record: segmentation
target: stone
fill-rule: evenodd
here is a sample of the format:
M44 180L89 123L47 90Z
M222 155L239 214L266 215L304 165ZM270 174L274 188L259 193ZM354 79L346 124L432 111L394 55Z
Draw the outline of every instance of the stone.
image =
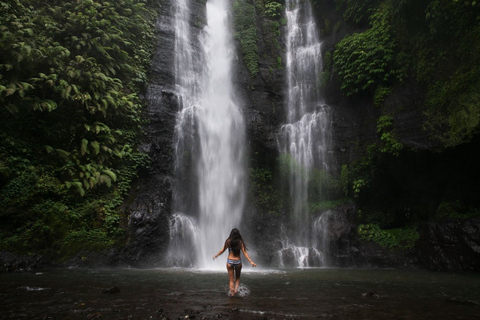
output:
M105 289L101 292L104 294L117 294L121 292L119 288L117 287L113 287Z

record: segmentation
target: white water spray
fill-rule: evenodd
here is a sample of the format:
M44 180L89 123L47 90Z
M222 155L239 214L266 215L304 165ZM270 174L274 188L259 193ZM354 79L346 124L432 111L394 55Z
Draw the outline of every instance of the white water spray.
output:
M330 121L328 113L328 108L325 104L319 90L320 85L318 80L322 65L321 46L317 31L318 29L313 18L312 9L309 1L297 0L286 0L287 29L287 57L286 66L288 94L287 99L287 124L282 126L279 138L279 146L281 154L286 158L290 171L289 186L293 210L293 217L289 234L285 234L282 248L279 253L280 261L282 265L287 260L293 260L298 267L320 266L324 265L323 251L312 232L312 221L310 217L308 205L309 197L309 180L315 170L320 173L329 171L328 150L330 142Z
M176 3L175 19L176 45L176 74L177 91L181 97L182 109L179 113L176 129L176 167L177 177L196 185L188 189L195 192L195 196L182 195L181 184L177 184L175 192L176 206L188 215L196 215L198 231L194 246L190 252L197 267L209 269L224 268L224 263L220 261L213 261L212 257L222 246L231 229L239 226L244 206L245 192L245 169L244 162L245 128L243 117L235 98L232 82L232 59L234 55L231 29L228 12L230 0L209 0L206 5L207 24L197 39L202 52L194 53L189 31L190 27L188 1L182 0ZM192 203L186 206L185 201L189 199ZM186 212L185 207L191 212Z

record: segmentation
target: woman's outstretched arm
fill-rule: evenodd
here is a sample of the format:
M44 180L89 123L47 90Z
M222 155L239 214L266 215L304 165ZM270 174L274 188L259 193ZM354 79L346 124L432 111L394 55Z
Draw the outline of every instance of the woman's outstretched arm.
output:
M222 249L214 256L213 257L214 260L220 255L227 249L227 241L226 241Z
M252 267L256 267L256 265L250 258L247 252L243 243L242 244L242 251L244 255L250 263L251 263Z

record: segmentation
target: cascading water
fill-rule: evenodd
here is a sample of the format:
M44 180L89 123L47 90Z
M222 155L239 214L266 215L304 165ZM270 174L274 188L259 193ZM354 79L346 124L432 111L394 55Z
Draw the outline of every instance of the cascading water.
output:
M181 102L176 128L176 168L177 180L174 192L175 212L171 219L179 222L179 216L195 217L196 236L193 246L185 241L185 247L180 248L177 239L184 236L185 228L172 228L171 244L169 257L175 257L174 250L190 255L191 259L179 259L170 263L173 265L186 266L195 265L201 268L223 268L223 263L219 261L214 262L211 257L220 249L231 228L239 226L244 206L245 186L244 152L245 140L245 127L243 117L236 102L232 80L232 58L234 54L228 10L230 0L209 0L206 5L207 25L195 38L191 36L191 14L188 0L177 0L175 6L175 17L176 51L175 70L177 89Z
M318 81L322 66L321 45L312 13L312 9L309 1L299 0L286 0L287 29L287 57L286 66L288 94L287 99L287 124L283 125L279 137L279 147L281 153L290 169L289 186L293 210L293 217L289 233L284 233L283 247L279 253L281 264L286 265L293 261L296 266L304 267L324 265L323 249L318 241L313 229L308 207L309 197L309 180L315 170L319 172L328 172L329 168L330 121L327 108L320 94Z

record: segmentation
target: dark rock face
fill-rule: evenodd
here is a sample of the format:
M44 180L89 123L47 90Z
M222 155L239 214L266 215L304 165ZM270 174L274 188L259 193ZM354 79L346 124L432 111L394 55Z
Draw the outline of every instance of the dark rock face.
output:
M247 245L251 244L255 248L255 252L250 253L251 258L258 264L264 266L278 266L279 260L279 255L278 253L282 246L280 235L281 235L281 222L279 218L275 216L258 212L252 205L246 207L246 214L243 223L247 228L242 228L242 236L246 239L248 239Z
M241 101L243 108L246 125L247 139L251 153L259 152L263 155L274 157L278 154L277 135L280 126L284 119L284 87L285 81L283 69L279 69L271 56L277 54L280 56L284 54L273 52L268 55L264 54L259 54L259 74L254 77L251 76L243 62L243 57L239 54L236 66L236 71L234 74L234 82ZM258 48L259 53L265 52L265 44L261 35L259 35ZM239 52L239 44L237 44L237 51ZM261 27L261 21L257 22Z
M179 104L174 85L174 36L172 10L173 1L167 0L162 3L162 11L157 26L159 36L158 47L152 66L151 83L147 96L149 104L145 114L149 121L145 128L147 134L142 149L152 157L152 165L141 177L137 188L130 197L132 201L124 208L129 217L129 242L121 254L111 258L122 263L137 265L160 263L169 243L169 217L172 212L172 190L174 183L173 160L174 127ZM462 222L438 222L425 224L421 229L421 237L415 250L409 251L391 251L371 242L359 241L356 231L355 207L346 205L332 211L328 222L329 230L328 265L343 267L359 266L394 267L422 267L435 270L479 270L480 241L478 237L480 225L479 219ZM333 146L331 151L338 165L350 163L362 156L366 146L379 140L375 122L385 111L393 116L398 140L406 146L422 150L432 149L435 145L422 128L422 113L416 102L421 95L414 84L394 89L385 102L383 109L374 107L372 98L363 96L345 97L333 69L330 80L324 91L325 101L331 110ZM284 69L278 67L278 58L285 60L283 49L269 46L263 18L257 16L258 33L259 73L253 78L245 65L237 43L237 57L234 68L234 81L246 123L247 141L250 155L260 166L265 165L275 169L275 160L278 156L277 138L280 127L285 121L285 78ZM255 249L252 258L264 265L278 265L278 252L282 247L280 232L283 221L278 217L265 212L260 212L249 198L245 212L242 228L244 236ZM323 36L322 54L334 51L335 46L346 34L354 32L343 25L340 29ZM197 35L204 20L205 4L192 0L192 34ZM332 3L326 9L325 15L333 25L340 19ZM277 40L284 47L282 33Z
M144 128L146 135L145 140L140 148L150 156L152 160L150 167L142 173L136 189L131 196L134 200L126 206L125 210L129 218L129 242L121 255L124 263L133 264L157 264L161 262L162 256L169 243L169 217L172 205L173 167L174 162L172 148L173 150L174 133L176 114L179 108L179 103L174 91L174 35L172 15L172 3L168 1L163 1L161 14L156 24L159 39L151 70L151 83L147 91L148 107L144 113L148 123Z
M278 62L280 60L285 61L285 54L281 46L273 46L272 43L277 42L283 47L283 29L282 34L273 35L268 28L268 21L257 15L257 44L259 61L258 66L259 73L253 78L246 67L240 48L240 43L236 40L237 57L234 68L234 83L244 115L246 130L247 150L250 160L260 167L267 167L275 169L275 162L279 154L277 139L281 124L285 122L285 72ZM241 229L243 235L256 250L250 254L255 262L265 265L278 265L278 251L282 246L280 235L281 222L278 217L264 212L254 206L254 199L247 198ZM256 195L248 194L252 197Z
M396 138L407 148L413 148L417 150L427 150L436 147L436 143L423 128L424 114L418 103L423 99L423 93L416 83L409 82L400 87L393 88L392 93L386 98L382 108L374 106L373 96L371 92L348 97L341 89L341 84L332 66L330 78L324 89L324 97L327 104L331 107L332 121L333 154L335 155L338 164L350 163L364 155L366 146L379 141L377 130L377 119L386 113L392 115L394 121ZM321 1L320 8L316 10L318 26L322 29L326 27L322 24L328 20L330 25L341 24L340 28L328 32L321 35L322 43L322 55L329 53L333 55L336 45L347 35L365 31L350 26L343 21L342 14L337 12L333 1Z
M420 230L421 236L416 247L419 263L422 267L433 270L458 271L480 271L480 219L475 218L464 220L450 220L435 222L429 222L423 225Z
M132 193L130 198L134 200L126 206L125 211L129 218L129 242L119 257L111 257L117 264L150 265L161 265L170 241L169 221L173 210L173 190L175 182L174 157L175 124L180 105L179 97L175 89L175 59L174 0L164 0L162 4L161 11L156 26L158 37L157 46L152 63L149 86L146 95L148 106L144 114L148 124L144 128L146 135L140 148L150 156L152 162L148 170L142 173L137 184L137 188ZM191 26L192 38L196 38L205 20L205 2L191 0ZM193 41L192 46L198 46L198 41Z
M358 238L356 218L356 209L354 205L346 204L332 210L328 216L328 221L327 225L328 231L328 246L326 249L326 264L331 267L408 267L410 268L415 267L415 258L411 256L408 251L386 249L375 243L363 241Z
M376 243L363 241L358 238L355 220L355 208L351 206L343 206L332 211L329 217L328 230L329 234L328 265L339 267L385 267L408 268L419 268L440 271L461 271L476 272L480 271L480 219L474 218L463 220L447 220L435 222L427 222L419 228L420 237L417 241L414 248L406 250L400 249L393 250L384 248Z
M362 241L358 238L356 216L356 207L352 204L344 204L332 210L328 213L326 226L328 235L327 242L328 244L324 251L326 265L330 267L399 267L405 265L405 261L408 261L406 251L393 251L386 249L375 243Z
M15 254L10 252L2 251L0 254L0 273L11 272L15 272L30 271L33 269L41 268L52 263L45 257L37 254L29 255L23 255Z

